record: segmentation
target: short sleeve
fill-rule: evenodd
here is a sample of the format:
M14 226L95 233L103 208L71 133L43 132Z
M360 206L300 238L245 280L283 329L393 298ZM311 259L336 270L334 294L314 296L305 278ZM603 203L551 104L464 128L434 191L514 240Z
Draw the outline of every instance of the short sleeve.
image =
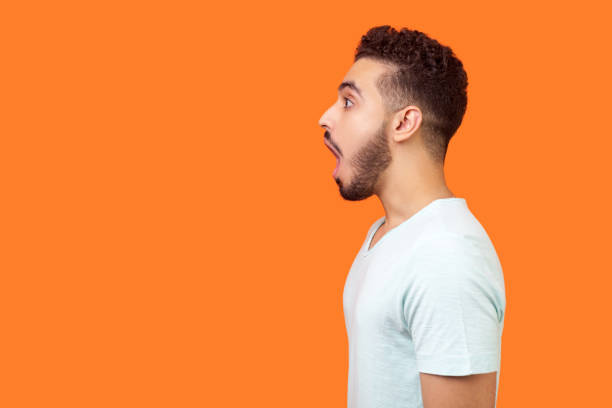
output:
M505 295L503 291L503 277L500 270L496 269L496 254L487 252L464 237L457 234L440 236L423 242L416 247L407 268L407 278L402 295L404 319L414 346L417 370L426 373L457 376L498 371L501 351L501 333L503 325L503 310L505 306Z

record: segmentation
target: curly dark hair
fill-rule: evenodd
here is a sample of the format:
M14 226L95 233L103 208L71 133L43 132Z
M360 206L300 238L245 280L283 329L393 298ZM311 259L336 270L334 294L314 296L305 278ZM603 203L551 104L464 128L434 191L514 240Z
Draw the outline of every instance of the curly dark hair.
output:
M462 63L454 54L451 48L441 44L420 31L403 28L398 31L388 25L372 27L362 38L355 52L355 61L361 58L368 57L385 64L391 69L377 80L378 89L383 98L386 113L390 114L410 105L417 105L423 114L421 127L425 130L423 137L425 147L436 161L444 163L447 149L451 138L461 124L467 106L467 76Z

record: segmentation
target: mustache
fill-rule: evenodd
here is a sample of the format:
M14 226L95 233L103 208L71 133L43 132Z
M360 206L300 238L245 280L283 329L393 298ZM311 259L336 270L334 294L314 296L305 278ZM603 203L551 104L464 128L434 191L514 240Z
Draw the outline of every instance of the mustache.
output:
M341 156L343 156L342 152L335 143L331 140L331 136L329 132L329 131L326 130L324 134L324 138L327 142L333 146L340 155Z

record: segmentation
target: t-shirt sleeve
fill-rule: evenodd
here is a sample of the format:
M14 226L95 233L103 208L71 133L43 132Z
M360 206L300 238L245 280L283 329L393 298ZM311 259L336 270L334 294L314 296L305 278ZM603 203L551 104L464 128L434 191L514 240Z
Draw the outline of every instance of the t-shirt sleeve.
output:
M415 351L417 370L424 373L458 376L498 371L501 351L501 332L505 302L503 290L503 278L492 255L460 235L446 235L424 241L416 247L407 268L406 282L402 290L402 304L404 321L411 336Z

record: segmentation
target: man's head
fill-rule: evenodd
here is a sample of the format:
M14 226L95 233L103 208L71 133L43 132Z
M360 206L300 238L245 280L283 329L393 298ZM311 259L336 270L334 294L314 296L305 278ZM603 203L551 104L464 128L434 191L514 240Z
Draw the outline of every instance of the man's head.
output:
M334 175L344 199L356 201L367 198L382 188L381 183L385 183L384 172L397 157L410 157L418 148L431 163L443 166L448 143L461 123L467 104L467 76L460 61L456 58L450 48L442 45L419 31L403 28L399 32L389 26L371 28L362 38L355 52L355 60L338 89L338 99L322 116L319 123L325 130L325 142L338 158L338 166Z

